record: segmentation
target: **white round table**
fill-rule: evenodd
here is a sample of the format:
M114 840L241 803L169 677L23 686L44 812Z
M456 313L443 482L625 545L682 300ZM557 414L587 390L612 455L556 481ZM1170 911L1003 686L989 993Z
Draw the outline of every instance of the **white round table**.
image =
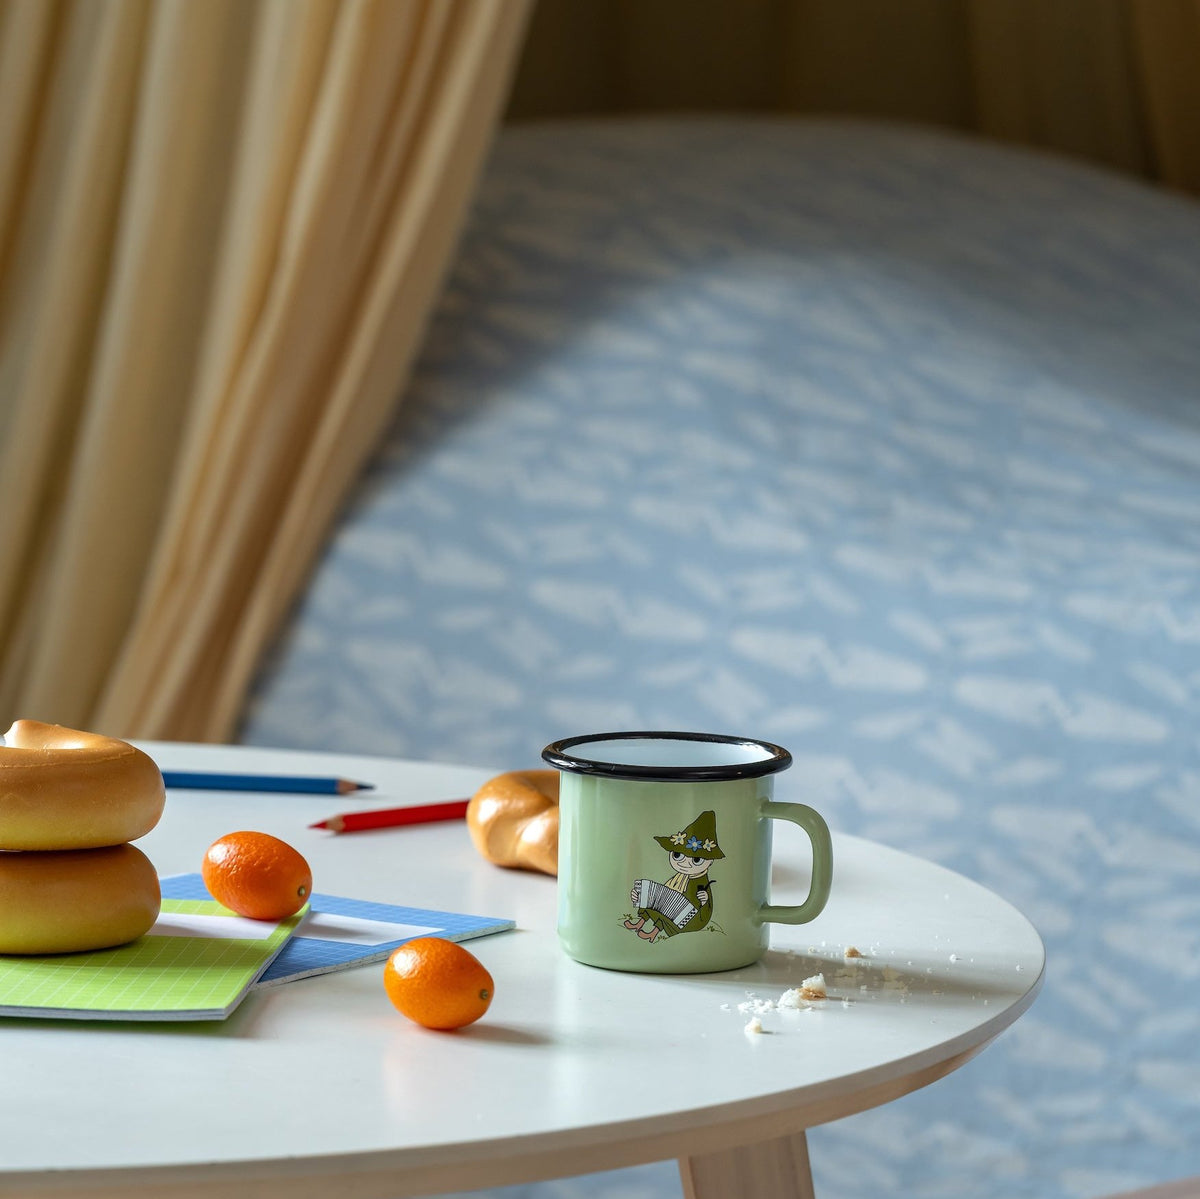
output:
M492 867L477 856L461 822L335 835L306 827L335 812L468 796L491 771L359 756L146 743L162 768L333 775L373 782L378 789L349 796L174 791L160 826L139 843L163 875L196 871L207 844L234 828L259 828L289 840L310 859L318 893L515 919L517 928L469 943L496 979L496 997L483 1021L454 1033L434 1033L407 1022L387 1002L378 963L252 993L227 1021L184 1025L0 1019L0 1050L7 1085L0 1089L0 1193L185 1196L410 1196L498 1185L678 1157L688 1196L782 1197L812 1193L803 1129L895 1099L959 1067L1029 1008L1041 982L1045 953L1034 927L996 894L944 868L861 839L834 834L835 874L829 906L812 925L772 928L772 949L760 964L733 973L680 977L612 973L574 963L557 948L553 878ZM804 838L776 831L775 900L798 898L808 889ZM804 1010L776 1010L778 997L820 971L830 996ZM757 1006L763 1033L746 1032ZM867 956L846 960L849 945Z

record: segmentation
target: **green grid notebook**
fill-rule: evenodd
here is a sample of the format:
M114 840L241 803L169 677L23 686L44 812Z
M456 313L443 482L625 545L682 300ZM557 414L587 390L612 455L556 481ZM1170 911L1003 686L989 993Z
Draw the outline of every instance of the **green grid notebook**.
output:
M281 922L246 921L213 901L163 899L161 914L152 932L128 944L109 950L38 957L0 956L0 1016L129 1020L188 1020L223 1019L229 1015L285 945L307 909Z

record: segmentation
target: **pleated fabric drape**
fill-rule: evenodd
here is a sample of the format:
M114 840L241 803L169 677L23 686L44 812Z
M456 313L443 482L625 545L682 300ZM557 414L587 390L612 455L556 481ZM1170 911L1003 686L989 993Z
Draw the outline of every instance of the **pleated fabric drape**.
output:
M522 0L0 0L0 716L36 718L128 736L202 740L228 737L261 651L300 587L338 506L390 414L425 326L507 90L529 10Z

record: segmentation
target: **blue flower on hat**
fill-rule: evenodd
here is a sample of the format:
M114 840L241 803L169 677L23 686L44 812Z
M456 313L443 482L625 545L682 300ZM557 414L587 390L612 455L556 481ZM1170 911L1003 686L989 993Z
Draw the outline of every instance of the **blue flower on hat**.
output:
M717 842L715 813L710 810L702 813L685 828L669 835L657 836L653 839L668 852L679 852L683 850L696 857L702 856L711 860L725 857Z

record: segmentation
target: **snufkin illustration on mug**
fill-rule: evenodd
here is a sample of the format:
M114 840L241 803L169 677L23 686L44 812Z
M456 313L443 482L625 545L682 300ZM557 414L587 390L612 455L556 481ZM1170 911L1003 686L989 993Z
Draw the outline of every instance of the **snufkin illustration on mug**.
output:
M714 911L713 882L708 875L714 862L725 857L717 841L716 818L714 811L704 811L684 829L652 838L668 853L672 875L664 881L643 878L635 879L629 897L637 909L637 919L625 918L624 927L652 943L660 936L670 937L681 933L699 931L709 926Z
M823 817L805 804L773 800L774 776L791 766L791 754L781 746L757 739L692 731L633 730L568 737L546 746L542 758L560 771L557 908L557 932L563 951L584 965L646 973L704 973L743 968L759 960L769 947L769 924L802 924L818 918L831 892L832 842ZM800 827L812 845L808 894L798 903L774 904L770 896L773 827L781 820Z

